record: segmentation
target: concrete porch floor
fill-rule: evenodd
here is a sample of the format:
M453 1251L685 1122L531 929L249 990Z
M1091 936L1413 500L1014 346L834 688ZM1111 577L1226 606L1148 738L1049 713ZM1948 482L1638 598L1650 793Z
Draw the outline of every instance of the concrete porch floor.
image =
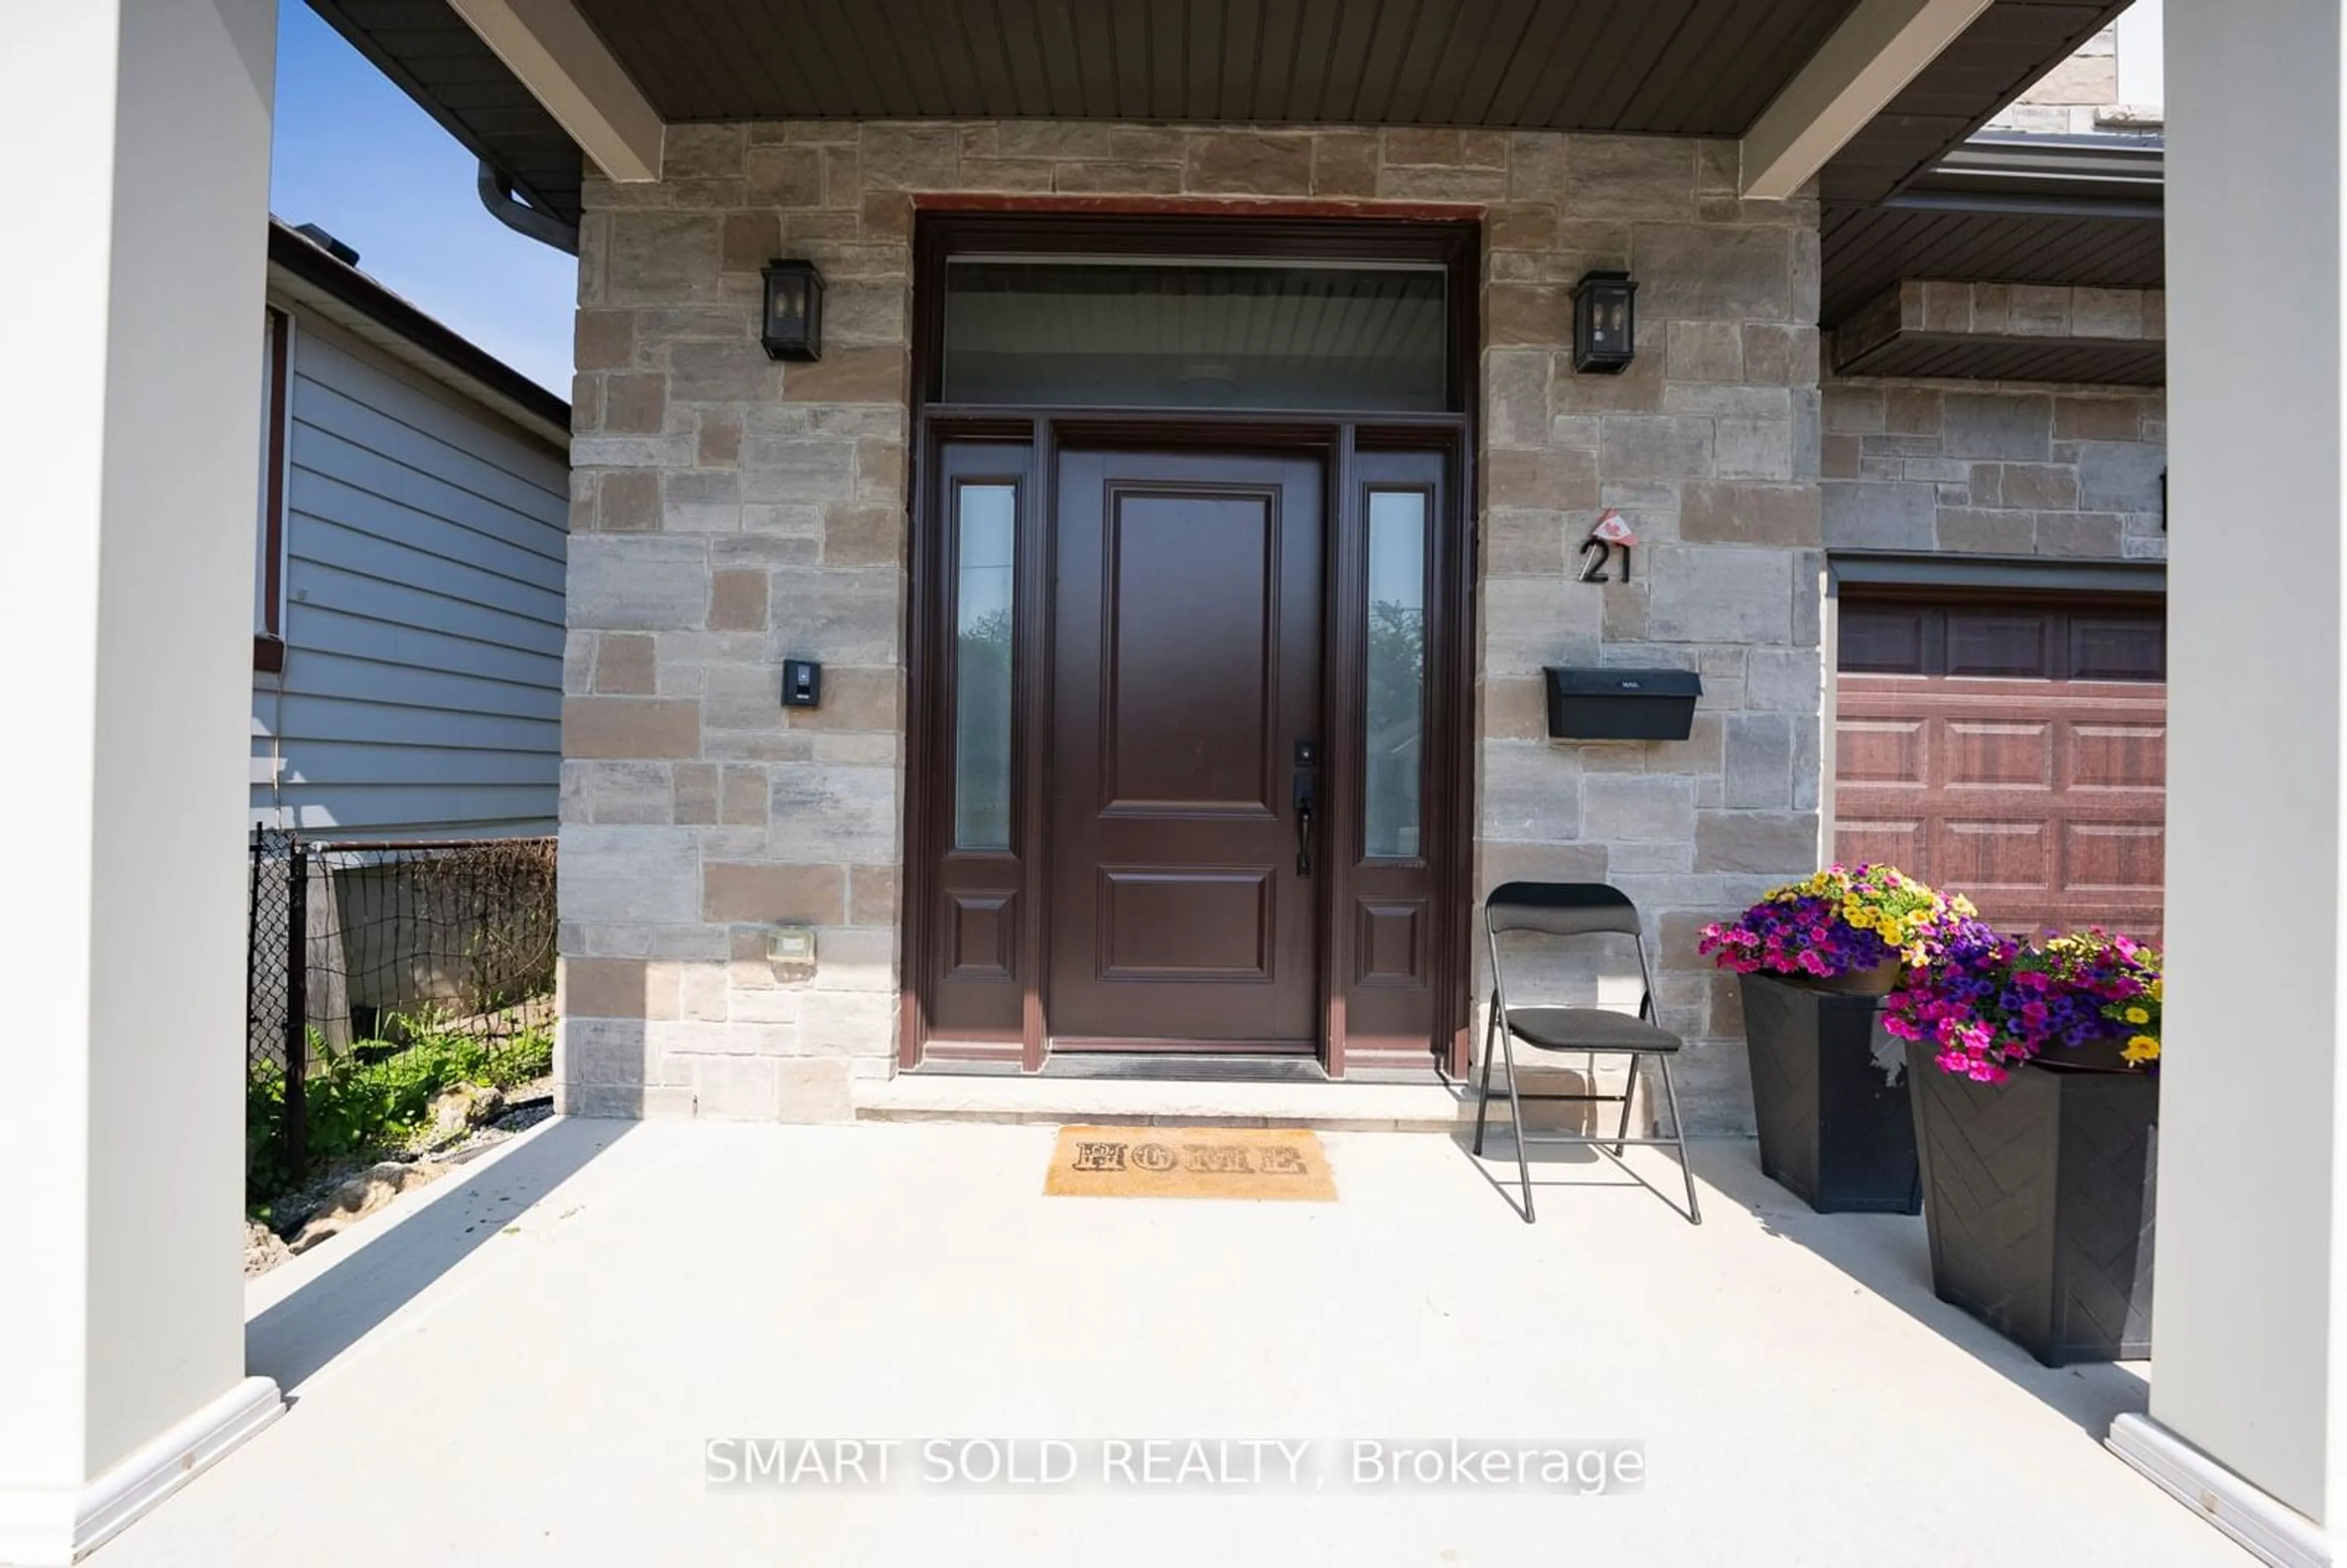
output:
M203 1564L1156 1563L1800 1564L2245 1564L2252 1560L2101 1448L2111 1416L2146 1402L2141 1368L2047 1368L1932 1297L1920 1220L1812 1214L1760 1176L1748 1143L1699 1146L1706 1224L1697 1229L1608 1162L1551 1150L1532 1227L1449 1134L1324 1133L1341 1195L1334 1205L1042 1198L1050 1127L962 1124L805 1127L555 1121L251 1287L250 1361L291 1393L287 1416L98 1553L100 1568ZM1600 1497L1348 1490L1265 1495L710 1492L702 1441L712 1437L1195 1437L1623 1439L1645 1443L1644 1493ZM1632 1166L1676 1202L1677 1177L1666 1153L1634 1151Z

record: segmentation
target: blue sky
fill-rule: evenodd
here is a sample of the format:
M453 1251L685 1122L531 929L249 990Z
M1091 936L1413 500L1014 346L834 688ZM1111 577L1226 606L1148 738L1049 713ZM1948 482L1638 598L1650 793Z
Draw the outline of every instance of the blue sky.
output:
M316 222L361 253L361 269L487 352L567 399L570 390L576 267L573 258L508 231L483 210L475 192L477 160L299 0L282 0L272 188L272 210L289 223Z

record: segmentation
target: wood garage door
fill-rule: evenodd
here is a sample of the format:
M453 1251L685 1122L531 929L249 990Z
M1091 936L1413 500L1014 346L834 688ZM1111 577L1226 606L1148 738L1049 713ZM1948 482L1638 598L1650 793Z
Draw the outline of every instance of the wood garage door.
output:
M1852 598L1845 595L1840 610L1835 802L1839 858L1891 862L1947 891L1965 893L2001 928L2021 933L2096 925L2157 941L2162 921L2165 748L2165 616L2158 600L2011 601Z

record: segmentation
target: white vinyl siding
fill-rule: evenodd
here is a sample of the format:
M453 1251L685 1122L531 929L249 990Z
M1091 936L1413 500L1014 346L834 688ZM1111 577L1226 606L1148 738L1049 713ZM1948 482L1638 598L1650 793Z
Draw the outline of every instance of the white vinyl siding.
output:
M254 821L346 836L550 834L557 819L568 489L566 454L304 313L294 343L287 502L283 675L255 677Z

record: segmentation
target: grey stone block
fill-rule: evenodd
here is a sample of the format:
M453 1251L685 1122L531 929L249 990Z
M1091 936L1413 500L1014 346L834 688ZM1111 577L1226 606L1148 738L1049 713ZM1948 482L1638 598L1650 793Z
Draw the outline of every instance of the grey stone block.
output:
M1829 548L1924 550L1933 548L1939 502L1935 487L1928 484L1892 484L1826 480L1822 485L1822 541Z
M1553 354L1543 350L1502 350L1484 356L1484 394L1488 438L1494 447L1537 447L1550 443L1550 417L1548 390Z
M1724 547L1669 546L1650 551L1648 633L1656 641L1787 643L1792 639L1792 557L1780 550Z
M1706 477L1712 474L1714 460L1714 422L1703 417L1614 414L1604 419L1600 458L1601 471L1607 479Z
M1951 507L1941 513L1939 522L1939 546L1951 552L2004 554L2030 554L2038 548L2037 515L2027 511Z
M774 658L803 657L851 665L893 664L899 655L902 573L892 568L776 569L772 575L768 611L769 641Z
M560 834L561 875L557 887L560 919L580 922L698 924L701 918L698 839L692 827L565 824Z
M1661 138L1591 136L1575 138L1568 145L1559 206L1577 220L1604 218L1642 219L1689 218L1694 215L1695 144L1689 140Z
M1596 662L1604 604L1601 590L1593 586L1564 583L1553 579L1503 579L1486 581L1482 589L1483 674L1494 677L1538 677L1546 665ZM1640 560L1638 569L1647 571L1647 561Z
M1693 835L1696 816L1691 780L1684 776L1634 774L1611 774L1588 776L1582 784L1581 838L1605 843L1639 842L1683 843Z
M1748 708L1771 712L1815 714L1819 709L1821 685L1821 656L1814 647L1770 648L1748 649L1746 659L1746 699Z
M1573 752L1553 747L1542 742L1493 742L1487 743L1481 750L1481 836L1490 841L1548 842L1580 836L1583 776L1579 759Z
M673 794L670 765L663 762L581 761L565 761L561 772L566 820L605 825L665 825L671 822Z
M1696 873L1742 873L1762 877L1788 879L1815 870L1819 849L1818 816L1810 812L1720 811L1702 814L1697 823L1696 866Z
M897 857L897 778L894 768L806 764L776 765L772 770L767 853L776 863L887 865Z
M767 357L758 342L745 337L738 341L676 342L670 346L668 397L679 402L762 402L779 395L782 370Z
M1725 720L1724 804L1728 807L1784 808L1791 804L1794 721L1785 713L1729 713Z
M682 302L710 300L718 296L722 220L714 214L661 211L620 211L607 214L609 231L607 269L602 292L608 303L673 304Z
M1738 321L1789 321L1792 317L1795 232L1788 229L1642 222L1633 231L1632 269L1641 282L1640 310L1659 319L1696 318Z
M2128 442L2083 442L2079 444L2079 507L2086 510L2156 513L2161 509L2161 477L2168 464L2165 446Z
M1673 382L1738 383L1743 379L1743 329L1739 323L1722 321L1675 320L1666 323L1666 375Z
M2090 512L2038 513L2035 542L2041 555L2111 559L2124 554L2124 519L2119 514Z
M1986 457L2041 463L2050 459L2053 398L2045 395L1948 393L1944 397L1940 450L1949 456Z
M2079 505L2080 481L2077 470L2065 465L2007 464L2003 466L2000 487L2001 503L2005 507L2044 510L2075 510Z
M742 498L747 502L792 503L852 499L855 494L856 448L852 439L752 436L746 438L743 465Z
M559 1026L557 1074L567 1084L584 1088L621 1089L641 1086L648 1081L649 1054L645 1023L641 1020L564 1018ZM602 1113L634 1115L632 1107Z
M1823 429L1829 433L1864 436L1883 432L1887 426L1886 396L1881 387L1837 383L1821 388Z
M699 625L709 598L709 574L704 547L698 538L652 536L579 535L569 539L567 615L570 626L602 630L660 630Z
M1719 477L1790 481L1794 476L1794 426L1788 421L1722 418L1716 422L1715 468Z

